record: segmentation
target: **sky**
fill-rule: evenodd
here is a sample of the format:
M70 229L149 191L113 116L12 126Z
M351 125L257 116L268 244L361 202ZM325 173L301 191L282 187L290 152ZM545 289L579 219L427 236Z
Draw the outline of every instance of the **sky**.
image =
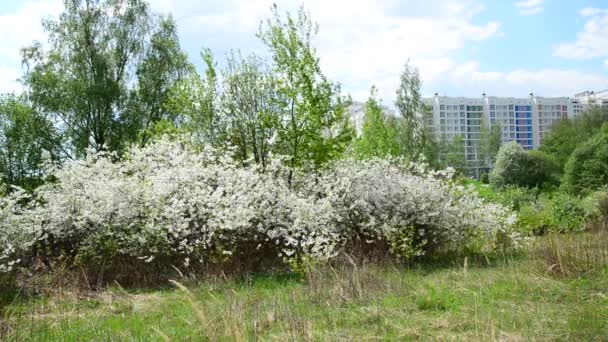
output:
M332 80L341 83L344 92L352 95L353 99L363 101L368 97L371 86L376 86L383 101L390 105L394 99L400 72L407 60L421 71L423 95L480 96L483 92L489 95L524 97L532 92L540 96L571 96L579 91L608 89L608 0L602 0L349 0L149 0L153 10L159 13L171 13L177 22L182 46L199 69L203 64L199 54L202 47L211 48L221 66L227 52L238 48L244 53L256 53L264 56L269 53L256 36L261 21L269 17L271 4L275 1L281 10L295 11L302 4L319 26L319 33L314 41L324 73ZM0 92L19 92L22 88L17 80L23 72L19 49L35 41L46 42L47 38L41 26L41 19L57 17L63 7L63 0L0 0Z

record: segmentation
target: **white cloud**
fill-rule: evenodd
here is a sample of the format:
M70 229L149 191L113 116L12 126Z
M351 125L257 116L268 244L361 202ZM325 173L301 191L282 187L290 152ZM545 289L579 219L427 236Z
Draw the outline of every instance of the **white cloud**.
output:
M480 89L489 94L501 96L524 96L530 92L543 96L567 96L578 92L582 89L608 89L608 77L602 76L595 73L586 73L573 70L547 69L533 70L519 69L508 72L480 71L478 62L472 61L454 67L447 73L451 85L462 91L467 91L471 89Z
M321 59L322 67L331 78L342 82L345 90L351 92L355 98L366 97L372 83L378 87L380 95L389 103L393 98L398 82L398 73L409 57L413 65L419 67L424 81L434 80L455 65L452 54L472 42L485 40L500 34L500 24L494 20L479 24L473 22L473 18L485 9L477 0L428 0L423 7L417 5L417 1L379 0L358 1L346 0L304 0L305 8L320 27L320 33L315 42ZM254 36L261 21L269 16L272 0L229 0L211 5L207 1L193 6L189 0L153 0L153 7L160 9L173 9L181 31L185 36L196 35L204 37L223 37L222 41L217 43L234 47L261 48ZM280 10L296 10L303 0L285 0L278 2ZM204 38L200 38L202 44L215 43ZM213 50L221 52L229 47L223 46Z
M608 14L608 9L602 9L590 7L583 8L580 13L581 15L582 16L586 17L588 16L592 16L604 14Z
M571 59L588 59L608 56L608 9L601 9L588 7L581 10L581 16L588 18L582 31L578 33L576 42L570 43L564 43L557 46L554 53L558 56Z
M37 0L26 3L16 12L0 15L0 34L2 34L2 42L0 45L0 92L9 91L15 91L20 89L19 83L13 81L20 76L21 65L20 50L21 48L30 44L35 40L46 40L41 23L43 18L57 15L62 11L62 0Z
M543 4L545 0L524 0L516 3L515 6L519 9L519 13L525 16L532 15L540 13L544 10Z
M0 66L0 93L9 93L13 92L17 93L21 91L21 86L17 80L20 76L19 70L11 67L4 67Z
M608 87L606 77L576 71L551 69L533 70L520 69L504 72L482 70L476 61L457 63L455 56L462 49L475 49L475 42L486 40L500 35L500 23L493 21L479 23L476 16L486 9L478 0L427 0L424 6L417 6L418 1L404 0L353 1L349 0L304 0L305 7L320 26L320 34L315 41L323 69L331 79L342 82L345 91L350 92L357 101L368 97L370 85L375 84L386 104L391 106L398 83L398 74L409 57L413 66L419 67L424 84L422 88L431 92L454 88L458 95L486 92L490 94L510 96L524 96L531 91L546 96L563 96L585 89L603 89ZM213 1L169 0L149 0L153 9L160 12L172 12L178 24L183 45L189 49L193 61L200 62L196 52L201 46L211 47L219 58L229 48L243 48L247 51L263 48L255 35L261 21L270 15L270 8L274 0L235 0ZM0 91L19 90L16 80L21 74L19 48L35 39L46 40L40 24L41 17L58 14L62 10L61 0L32 0L14 13L0 16L0 33L5 34L0 50ZM580 13L591 21L608 15L606 10L587 8ZM296 10L303 0L278 0L280 10ZM518 3L520 9L542 7L543 1L529 0ZM14 27L25 27L16 31Z

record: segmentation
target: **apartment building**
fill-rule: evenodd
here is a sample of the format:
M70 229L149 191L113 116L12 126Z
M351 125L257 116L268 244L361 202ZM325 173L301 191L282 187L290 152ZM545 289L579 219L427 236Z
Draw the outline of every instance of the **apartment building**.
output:
M515 141L525 149L530 150L538 148L547 134L556 122L566 117L573 118L594 106L601 106L608 109L608 90L598 92L587 91L576 94L572 97L540 97L531 93L528 97L522 98L489 96L484 93L479 98L441 96L436 94L432 97L422 99L431 110L432 115L425 120L427 128L434 133L438 141L444 141L451 142L458 135L463 137L465 144L465 157L472 175L478 176L481 172L489 171L491 165L480 158L482 126L489 128L496 125L500 126L502 144ZM364 117L365 103L354 102L349 110L358 132L360 133ZM383 109L387 115L397 116L395 111L387 107Z
M586 91L578 93L573 96L573 102L577 104L577 107L583 109L587 108L591 106L599 106L604 108L608 108L608 89L596 92L594 91Z
M465 146L465 157L472 173L477 175L490 167L486 161L480 159L480 144L482 125L488 128L499 124L501 131L501 139L503 143L515 141L528 150L538 148L544 136L548 133L555 122L569 116L575 116L587 106L581 104L579 109L571 99L566 97L548 98L536 96L532 94L526 98L500 97L483 95L479 98L453 97L435 95L434 97L424 99L425 103L432 109L432 118L429 122L438 140L452 141L458 134L464 138Z

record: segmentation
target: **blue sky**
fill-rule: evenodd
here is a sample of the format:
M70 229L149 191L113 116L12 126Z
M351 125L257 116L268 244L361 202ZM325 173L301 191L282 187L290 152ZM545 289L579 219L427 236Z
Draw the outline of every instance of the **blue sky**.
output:
M375 84L386 104L392 102L401 67L408 59L421 70L424 96L437 93L455 96L479 96L482 92L500 96L525 96L531 92L544 96L568 96L583 90L600 90L608 88L608 0L428 0L424 1L414 0L278 0L280 9L294 10L302 3L320 25L320 32L315 41L324 71L332 80L342 82L344 91L350 93L357 100L365 100L371 86ZM268 53L255 36L261 20L269 16L272 0L150 0L152 8L158 12L173 14L178 23L182 45L196 64L201 65L199 54L201 47L211 47L221 65L225 53L234 48L263 55ZM22 72L18 49L34 40L45 42L46 37L39 24L42 18L56 15L62 11L62 0L32 0L18 1L0 0L0 91L20 91L19 83L15 81Z

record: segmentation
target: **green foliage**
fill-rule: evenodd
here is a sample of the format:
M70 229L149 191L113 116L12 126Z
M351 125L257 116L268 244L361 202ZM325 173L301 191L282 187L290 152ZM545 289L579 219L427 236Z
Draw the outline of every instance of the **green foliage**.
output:
M480 178L480 182L483 184L489 184L489 174L485 172L481 174Z
M453 292L448 289L430 287L425 294L421 295L416 298L416 305L419 310L446 311L458 311L460 306L460 302L456 296L454 296Z
M201 277L194 281L182 278L179 290L164 285L159 288L142 290L121 288L118 284L99 293L88 292L86 296L56 286L31 298L14 282L0 282L0 328L0 339L11 341L34 340L48 341L65 340L110 340L117 336L136 341L173 340L323 340L346 339L354 341L369 340L476 340L489 341L501 339L544 340L567 338L583 341L602 340L608 327L608 299L601 294L608 286L608 253L605 247L608 242L608 234L562 234L534 239L523 255L490 255L482 260L451 258L441 265L433 264L410 267L369 263L318 265L307 268L305 280L293 273L249 274L241 277L221 276ZM69 275L58 274L56 284L64 284ZM32 280L40 287L41 279L35 276Z
M4 182L8 184L16 185L28 189L32 189L41 183L41 178L43 174L42 165L45 153L51 160L59 158L60 143L52 123L36 111L32 107L24 98L11 95L0 95L0 183Z
M511 185L518 185L524 176L525 152L521 146L515 142L510 142L510 143L503 145L498 152L496 162L490 176L490 183L497 188L502 188Z
M374 157L379 157L396 156L399 152L399 147L397 144L395 126L388 123L380 102L377 98L377 89L372 87L370 96L366 103L361 136L355 142L355 152L358 158L364 159Z
M492 192L480 184L477 189L481 197L507 206L517 211L519 219L518 224L520 232L526 235L540 235L552 232L578 232L586 229L588 224L596 221L601 218L600 210L602 195L602 191L586 198L582 199L557 190L550 191L546 190L542 191L537 188L516 187L512 186L502 188L498 191Z
M526 178L522 185L532 187L550 187L559 185L561 174L561 169L557 161L552 156L537 150L527 151L526 162L526 174L524 175Z
M552 126L551 132L544 137L540 150L554 157L560 168L563 169L573 151L580 145L596 134L604 123L608 122L608 111L601 108L594 108L580 114L575 119L566 118L562 119Z
M488 201L499 203L517 211L519 232L525 235L539 235L550 233L579 232L587 229L594 224L604 225L608 216L608 193L604 190L596 191L582 198L563 192L556 188L544 189L509 186L498 189L494 188L472 179L462 179L461 183L466 186L473 187L480 197Z
M567 192L575 194L587 193L608 185L608 124L604 129L593 137L578 147L571 155L566 164L563 185Z
M586 224L590 218L580 199L560 192L554 192L550 193L541 193L535 200L522 204L519 211L520 225L523 231L532 234L544 234L548 232L556 232L560 233L581 231L586 228Z
M474 189L480 197L488 201L494 202L498 202L498 195L497 191L493 187L488 184L484 184L479 181L475 179L469 178L460 178L456 181L460 184L466 187ZM509 205L508 203L504 205Z
M33 102L60 130L67 143L65 150L75 157L84 156L88 147L97 150L119 150L138 139L145 143L147 134L139 134L159 119L172 119L171 115L163 111L168 90L189 68L185 55L180 49L174 24L171 18L157 21L150 13L148 4L143 0L66 0L64 11L57 20L49 20L44 23L44 30L49 33L49 43L47 49L38 43L22 50L23 58L28 67L24 80Z
M243 58L240 53L232 51L227 60L227 66L223 73L223 83L222 106L227 122L227 133L229 141L237 148L238 152L237 156L244 162L252 157L257 164L266 165L269 153L274 150L281 116L277 104L277 97L275 77L261 58L255 55L251 55Z
M261 28L258 36L270 50L277 84L276 90L279 100L276 104L282 115L281 125L279 129L279 146L282 152L289 157L289 162L292 169L299 166L320 166L340 156L346 149L353 137L352 125L346 114L347 101L340 96L340 87L329 81L321 71L316 51L312 45L312 40L318 31L318 26L314 24L308 14L301 7L295 17L288 13L283 18L279 12L278 8L275 4L272 8L273 15Z
M128 118L125 125L129 131L126 138L131 140L135 134L140 133L138 138L141 145L145 145L150 137L148 133L149 128L160 122L171 122L175 125L179 123L181 112L173 112L166 110L171 107L167 106L172 87L194 70L188 61L187 55L181 49L179 42L176 25L173 19L170 15L168 18L161 18L157 28L150 38L150 45L136 71L138 82L136 89L132 91Z
M176 137L183 133L183 130L175 126L173 122L167 119L161 119L153 124L150 128L145 131L145 133L149 138L147 139L158 139L165 135Z
M542 187L559 185L559 167L552 157L540 151L534 151L526 152L520 145L515 142L511 142L501 147L496 158L495 166L490 175L490 181L493 186L500 188L511 185L527 187Z
M451 142L443 140L439 146L439 164L441 168L445 168L450 167L454 168L458 174L465 175L468 171L467 166L467 162L465 156L465 144L464 137L460 134L455 136Z
M498 124L490 125L482 119L480 138L479 148L480 146L480 159L486 164L479 167L485 168L491 166L495 163L497 155L499 151L502 144L502 127Z
M395 105L400 115L401 120L397 121L397 137L399 145L400 154L409 160L416 161L425 161L431 164L436 164L437 157L439 148L434 139L433 132L425 127L425 122L431 115L430 109L423 103L420 91L421 83L420 77L418 69L411 67L408 60L400 76L400 85L396 92L396 96Z
M539 194L538 189L531 189L523 187L509 186L508 187L502 188L496 192L495 200L502 204L510 207L517 211L521 210L522 207L528 204L535 202Z
M164 105L165 110L171 113L181 113L181 125L186 131L191 132L199 142L205 142L215 146L222 145L225 143L225 123L223 119L218 98L218 85L216 65L212 54L209 49L202 49L200 54L205 66L205 76L202 77L194 71L185 77L176 82L170 90L166 103Z

